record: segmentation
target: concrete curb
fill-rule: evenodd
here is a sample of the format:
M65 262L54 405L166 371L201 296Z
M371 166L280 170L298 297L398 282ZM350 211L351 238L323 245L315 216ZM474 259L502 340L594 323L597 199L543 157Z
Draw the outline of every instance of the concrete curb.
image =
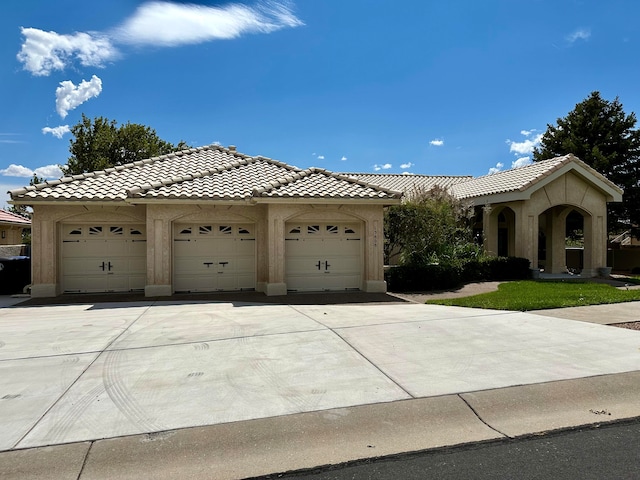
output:
M135 479L139 478L236 479L310 468L402 453L537 434L550 431L640 417L640 371L476 392L337 409L163 432L0 453L0 477L6 480L51 478L64 479Z

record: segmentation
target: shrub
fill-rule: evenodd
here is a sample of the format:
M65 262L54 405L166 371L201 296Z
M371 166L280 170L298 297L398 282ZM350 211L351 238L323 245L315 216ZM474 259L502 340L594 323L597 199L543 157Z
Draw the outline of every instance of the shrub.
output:
M404 265L393 267L384 273L390 291L398 292L444 290L454 288L464 283L483 281L492 281L526 279L532 277L529 267L530 263L527 259L515 257L487 257L480 259L471 259L463 262L459 259L448 264L414 265Z

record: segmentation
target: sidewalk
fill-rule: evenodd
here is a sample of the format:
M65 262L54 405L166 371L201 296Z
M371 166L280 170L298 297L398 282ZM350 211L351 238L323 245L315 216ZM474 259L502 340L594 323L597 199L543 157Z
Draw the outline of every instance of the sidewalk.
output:
M0 321L0 451L0 478L242 478L390 454L482 441L493 441L552 430L640 416L640 332L528 313L487 311L405 303L389 298L373 303L361 296L362 303L340 304L326 295L324 304L266 305L244 302L181 301L19 306L3 309ZM626 304L627 316L638 311L637 304Z

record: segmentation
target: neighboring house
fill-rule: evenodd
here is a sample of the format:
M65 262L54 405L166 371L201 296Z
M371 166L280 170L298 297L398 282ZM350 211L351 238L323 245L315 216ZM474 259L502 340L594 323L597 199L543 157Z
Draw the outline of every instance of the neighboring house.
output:
M575 157L567 156L483 177L435 177L416 175L337 174L320 169L303 170L270 159L243 155L230 148L212 145L10 191L13 203L33 206L32 254L33 262L32 296L53 296L66 292L99 292L144 290L147 296L168 296L175 292L204 292L226 290L257 290L269 295L283 295L290 291L360 290L370 292L386 292L383 270L383 208L401 202L402 193L417 184L427 189L436 184L447 187L456 196L480 207L485 249L494 254L513 255L528 258L535 269L539 264L540 231L545 237L547 272L564 271L564 228L567 215L574 210L583 215L585 236L584 275L590 275L606 265L606 203L621 200L623 191Z
M22 244L22 236L24 229L29 230L31 226L31 222L29 219L13 213L0 209L0 245L17 245Z
M269 295L283 295L290 291L359 290L370 292L386 292L383 267L383 214L385 206L401 203L401 193L319 169L302 170L268 158L246 156L228 148L213 145L183 151L96 172L79 175L11 191L12 203L32 205L32 297L55 296L65 292L102 292L143 290L147 296L167 296L177 292L205 292L225 290L257 290Z

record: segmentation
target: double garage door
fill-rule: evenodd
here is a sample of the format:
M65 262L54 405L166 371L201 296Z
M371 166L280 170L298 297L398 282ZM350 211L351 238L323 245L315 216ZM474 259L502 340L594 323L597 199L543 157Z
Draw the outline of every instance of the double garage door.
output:
M115 224L95 224L77 225L63 224L62 229L62 244L61 255L63 291L70 293L113 292L135 291L144 289L146 282L146 238L144 225Z

